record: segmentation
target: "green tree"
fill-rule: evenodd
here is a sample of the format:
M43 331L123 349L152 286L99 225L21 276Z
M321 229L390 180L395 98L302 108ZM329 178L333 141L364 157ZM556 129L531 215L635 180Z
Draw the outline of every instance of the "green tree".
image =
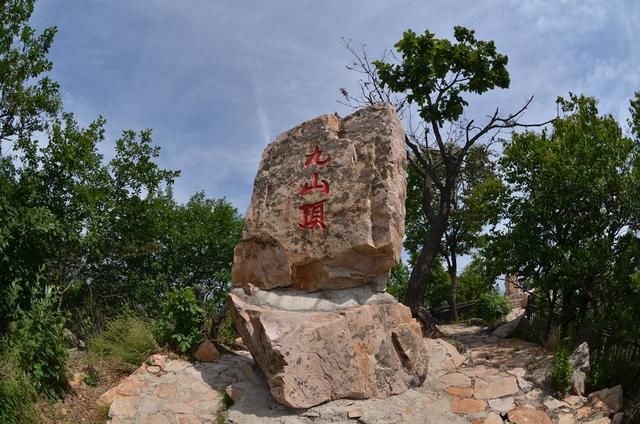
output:
M449 303L454 321L458 319L457 308L458 267L457 262L459 255L467 254L480 245L481 235L485 226L496 223L499 213L498 200L503 189L502 183L494 171L494 165L489 157L489 153L484 146L473 146L469 151L456 180L451 199L451 215L442 239L440 250L445 262L451 284L450 288ZM411 168L409 174L406 226L408 230L406 247L414 256L418 255L423 245L424 236L428 232L429 222L422 212L422 195L423 179ZM439 173L444 173L444 168L438 167ZM449 147L455 152L456 145Z
M196 288L202 299L214 304L214 309L221 306L231 285L231 269L233 258L233 251L241 236L243 221L236 209L225 199L208 199L203 192L198 192L184 205L177 206L174 212L173 224L163 261L167 267L167 273L172 286L177 287L191 287Z
M569 99L557 99L564 115L553 123L553 128L539 133L527 132L514 135L512 141L506 145L501 163L504 179L509 187L504 211L505 227L496 231L488 253L505 273L518 275L545 297L548 309L562 310L564 326L574 322L591 320L601 324L615 322L621 315L622 300L613 293L622 286L630 290L639 261L632 256L638 245L638 221L640 176L640 142L625 135L615 117L599 114L595 99L571 94ZM638 108L632 103L633 120L638 118Z
M478 299L483 294L495 289L495 278L487 269L486 260L480 256L475 255L467 266L463 270L458 279L458 288L457 292L458 298L461 302L465 302Z
M36 144L33 140L33 135L46 129L50 120L55 117L61 106L58 85L50 80L47 75L53 66L47 56L56 31L52 26L38 34L28 23L34 8L34 0L7 0L0 8L0 336L8 330L8 324L14 316L18 306L28 298L29 289L25 289L25 281L36 281L41 263L35 259L41 251L51 250L49 242L60 238L62 230L50 212L33 200L29 187L37 183L29 174L25 175L18 163L34 167Z
M463 115L467 102L465 95L482 94L494 88L508 88L510 80L506 67L508 60L506 56L498 53L493 42L477 40L474 31L461 27L454 27L455 44L447 39L440 39L427 30L422 36L408 30L395 46L400 63L390 63L383 60L373 62L373 67L359 57L355 65L367 79L361 83L365 97L358 99L351 98L345 89L342 94L356 103L368 103L378 101L394 101L401 112L418 115L420 123L412 126L406 139L411 164L420 182L420 211L428 225L420 244L420 252L413 267L404 303L410 306L415 316L427 324L429 317L422 307L431 279L431 270L441 252L442 239L449 224L456 185L469 150L481 140L501 129L515 127L531 100L516 112L503 116L496 110L483 125L476 125L474 120L466 120Z

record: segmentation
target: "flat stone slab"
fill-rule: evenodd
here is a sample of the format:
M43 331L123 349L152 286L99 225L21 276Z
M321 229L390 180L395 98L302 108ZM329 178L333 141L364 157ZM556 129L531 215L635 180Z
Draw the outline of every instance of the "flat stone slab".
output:
M312 312L328 312L337 311L364 305L387 304L398 304L397 300L388 293L381 293L372 285L351 288L334 290L324 290L313 292L306 292L297 290L281 289L266 290L254 289L249 297L242 288L236 288L232 290L233 295L245 302L252 305L285 311Z
M472 380L467 376L459 372L455 372L439 376L438 380L448 385L460 387L471 387Z
M502 377L495 380L488 382L480 378L476 378L474 388L474 397L477 399L493 399L518 393L519 389L516 379L516 377Z
M515 424L552 424L552 420L546 413L540 410L531 408L523 407L519 407L509 412L508 417L511 422Z

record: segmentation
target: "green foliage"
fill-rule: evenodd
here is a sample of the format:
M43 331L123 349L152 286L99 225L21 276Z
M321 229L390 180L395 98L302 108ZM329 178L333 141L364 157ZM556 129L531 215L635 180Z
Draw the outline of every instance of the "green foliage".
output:
M88 345L89 352L99 357L107 360L126 369L134 369L143 363L147 357L159 350L157 343L153 335L150 324L146 321L136 316L131 311L125 311L108 323L105 331L89 340Z
M101 117L85 127L79 126L71 113L64 113L57 84L47 77L53 66L47 57L56 31L51 27L38 32L28 25L34 9L34 0L7 0L0 9L0 350L16 352L16 367L26 374L38 391L52 397L60 395L66 383L64 364L67 352L62 341L64 320L76 334L91 335L108 325L106 331L91 341L92 350L123 364L137 365L149 354L158 349L147 323L127 313L127 306L151 316L158 314L160 303L169 289L176 287L192 287L199 298L219 305L229 288L233 248L240 236L242 221L236 210L225 200L207 199L203 193L196 193L185 206L174 202L171 186L180 173L159 167L159 147L153 144L150 130L123 132L104 159L106 123ZM11 381L3 381L2 391L11 391ZM177 340L180 346L191 343L187 340ZM0 422L13 422L2 415Z
M457 25L454 29L455 44L448 40L435 38L435 34L427 31L421 36L410 30L404 32L403 38L394 45L402 60L401 64L394 65L380 61L374 62L383 85L395 92L408 92L407 100L420 106L420 116L428 122L456 121L462 114L467 102L461 95L466 92L480 94L496 87L507 88L510 82L506 67L508 60L507 56L497 53L494 42L476 40L474 31ZM460 79L459 83L449 88L435 103L430 97L445 86L444 82L456 74Z
M567 394L571 389L572 383L573 369L570 362L570 355L566 349L562 348L555 352L551 373L551 381L552 387L563 394Z
M18 138L22 143L34 132L43 130L46 126L45 116L52 116L59 110L61 103L57 84L51 81L45 74L52 69L52 63L48 60L47 56L57 29L52 27L44 29L39 35L28 23L34 9L35 0L6 0L0 9L0 141Z
M160 340L183 354L190 353L203 338L201 330L204 318L204 312L199 306L192 288L185 288L171 291L167 293L167 297L162 306L162 311L160 316L156 321L156 326Z
M506 145L500 163L508 191L505 196L503 218L508 224L496 231L485 255L493 258L495 268L507 274L516 274L539 292L547 294L547 308L559 308L565 324L572 322L596 322L617 331L635 329L640 297L633 287L633 276L639 268L638 213L640 203L640 142L625 136L615 117L599 114L595 99L571 94L569 99L557 99L564 115L553 122L553 128L537 133L514 134L512 141Z
M57 309L56 298L52 290L46 290L43 295L33 295L31 308L27 311L20 311L17 319L12 325L10 348L20 353L19 360L20 367L24 370L39 393L51 398L59 398L67 387L67 376L66 361L68 357L68 351L65 344L64 333L65 316Z
M510 311L510 307L506 298L494 290L480 295L476 304L476 315L481 318L490 323L495 323L505 318Z
M386 291L393 296L399 301L403 300L406 293L407 288L410 275L410 271L407 265L401 260L391 271Z
M495 278L487 271L485 260L479 256L474 256L471 261L464 269L458 277L458 287L457 291L459 303L478 299L481 295L494 290L494 284Z
M34 404L36 397L36 392L29 378L19 366L17 356L14 352L0 352L0 422L8 424L29 424L37 422Z
M96 368L92 366L90 366L85 370L86 374L84 378L83 377L83 382L89 386L94 387L98 386L98 385L100 381L99 374Z
M427 293L427 301L424 305L432 308L440 306L447 302L450 284L450 280L448 275L440 262L432 267L432 282L429 287ZM389 282L387 288L387 292L394 296L398 301L402 301L406 294L410 273L408 266L401 261L398 265L391 270Z

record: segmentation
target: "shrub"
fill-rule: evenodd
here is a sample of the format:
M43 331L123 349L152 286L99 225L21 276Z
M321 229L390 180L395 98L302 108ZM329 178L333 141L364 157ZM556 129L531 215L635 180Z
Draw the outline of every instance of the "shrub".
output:
M504 319L509 312L510 308L507 299L496 291L492 289L492 291L482 294L478 299L476 306L476 315L488 322L492 323Z
M568 393L571 389L572 383L573 370L571 365L568 351L564 348L557 351L555 355L551 372L551 384L555 389L564 394Z
M0 355L0 423L7 424L28 424L36 422L36 415L34 405L36 393L31 382L28 377L20 368L15 355L5 354Z
M143 363L146 358L160 349L155 339L150 325L144 320L132 314L131 311L125 310L113 320L108 323L106 330L99 335L90 339L88 343L88 348L90 352L128 369L132 367L136 367Z
M183 354L191 352L202 339L202 333L201 329L204 318L204 311L199 307L194 292L190 287L172 291L167 294L167 299L163 302L161 315L156 321L156 327L159 338L162 342L167 344L172 348Z
M67 375L66 362L68 358L68 350L65 343L64 331L65 317L57 308L57 298L52 291L47 289L44 295L36 295L32 296L31 309L19 312L17 321L12 324L11 341L12 350L19 353L18 359L20 367L25 371L37 391L50 398L59 398L67 387Z

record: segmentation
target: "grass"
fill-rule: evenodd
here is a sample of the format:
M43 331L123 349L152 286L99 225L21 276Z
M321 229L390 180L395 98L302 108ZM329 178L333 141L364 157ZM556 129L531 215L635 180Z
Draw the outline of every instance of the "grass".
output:
M119 316L108 324L105 331L89 340L88 345L89 352L101 358L109 361L126 369L135 369L145 361L147 357L156 352L159 351L159 347L153 335L150 324L144 320L129 313L124 313Z
M4 424L29 424L37 422L37 415L34 403L36 399L36 392L31 382L24 372L19 368L13 355L8 354L0 355L0 422Z

